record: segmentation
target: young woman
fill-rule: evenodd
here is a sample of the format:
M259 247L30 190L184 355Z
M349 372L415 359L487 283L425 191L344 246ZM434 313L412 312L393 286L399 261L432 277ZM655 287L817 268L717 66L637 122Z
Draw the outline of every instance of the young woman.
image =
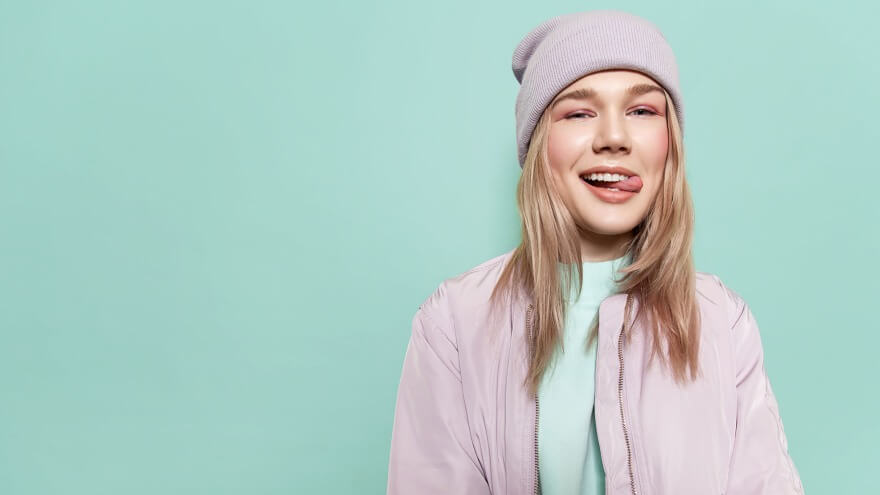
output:
M728 494L789 494L804 493L789 452L778 407L765 370L759 328L746 302L712 273L695 272L691 251L693 212L685 171L682 135L683 109L674 54L659 30L646 20L620 11L604 10L564 15L545 21L524 37L513 54L513 72L521 84L516 110L521 177L517 191L523 238L520 246L441 283L416 311L399 386L392 434L388 486L389 494Z

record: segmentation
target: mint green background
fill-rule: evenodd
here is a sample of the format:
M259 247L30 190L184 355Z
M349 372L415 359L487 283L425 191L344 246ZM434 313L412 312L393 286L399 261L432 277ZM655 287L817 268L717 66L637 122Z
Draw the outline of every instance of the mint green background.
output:
M697 215L695 251L698 269L715 273L747 299L761 326L769 369L794 458L809 494L867 493L876 490L873 467L880 462L877 385L878 205L878 12L863 3L739 2L710 6L703 2L372 2L6 2L0 3L0 494L194 494L384 493L392 416L402 360L416 306L443 280L515 246L519 233L513 192L517 178L513 108L517 86L510 70L511 53L522 35L549 16L589 8L617 7L644 16L663 28L678 57L686 106L687 156Z

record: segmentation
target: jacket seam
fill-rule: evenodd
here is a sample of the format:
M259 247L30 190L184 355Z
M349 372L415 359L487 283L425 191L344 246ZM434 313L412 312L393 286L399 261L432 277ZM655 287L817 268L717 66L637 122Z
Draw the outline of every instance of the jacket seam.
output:
M761 371L763 381L765 400L765 405L776 422L777 430L777 445L788 467L789 480L797 492L801 494L801 489L798 485L798 479L795 475L796 470L786 444L782 443L785 437L784 426L783 426L779 409L778 401L773 395L772 400L777 403L775 409L771 402L772 393L768 375L763 364L762 365Z
M762 360L760 373L764 390L764 404L773 418L776 424L776 443L786 461L788 468L788 478L797 493L803 493L801 484L799 487L799 478L795 475L796 469L786 446L782 444L782 439L785 434L778 408L778 400L777 403L777 411L771 406L770 395L769 375L766 373L765 358L763 355ZM733 339L734 333L734 328L746 314L749 309L744 299L733 291L737 295L737 299L730 300L729 290L723 283L718 276L713 274L713 276L722 288L723 294L736 307L742 304L741 310L734 321L730 324L730 304L726 305L727 311L730 335ZM734 370L736 384L736 380L737 370Z
M468 440L475 457L475 464L488 485L490 484L482 458L478 449L473 440L473 432L471 427L469 410L464 391L464 374L461 369L461 363L458 340L454 322L452 318L447 318L453 334L451 339L446 329L442 326L438 324L431 311L420 306L420 309L433 326L439 329L445 339L449 340L455 350L456 366L458 373L459 390L461 398L462 407L465 415L465 424L467 428L468 436ZM443 300L444 305L447 302Z
M448 336L441 326L437 322L431 313L427 308L420 306L418 310L428 322L430 326L439 329L440 333L439 337L449 340ZM417 330L422 339L426 342L427 346L435 356L442 361L443 357L435 348L435 347L427 337L424 330ZM461 372L460 363L458 359L457 343L451 342L456 350L456 369L458 376L457 381L461 382Z

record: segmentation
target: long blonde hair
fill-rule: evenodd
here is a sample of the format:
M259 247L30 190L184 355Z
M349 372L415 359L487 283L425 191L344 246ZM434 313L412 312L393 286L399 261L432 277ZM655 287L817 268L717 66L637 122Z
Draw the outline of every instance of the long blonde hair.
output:
M625 249L631 262L619 270L624 275L616 282L620 292L630 293L638 301L639 310L629 329L639 320L650 330L653 343L649 365L656 355L671 369L675 382L688 383L687 371L694 380L699 374L700 317L695 292L695 271L691 249L694 223L692 199L686 178L683 140L672 100L666 91L667 121L670 144L660 188L645 218L633 230L633 237ZM516 191L518 207L522 221L522 241L513 252L492 292L489 303L497 307L501 293L512 294L515 287L525 291L533 299L535 332L525 386L534 395L558 342L565 315L564 292L572 282L569 270L557 270L559 260L573 260L577 270L577 287L581 287L583 275L579 236L576 223L553 185L546 149L550 121L549 105L535 128ZM591 345L598 335L598 319L594 318L586 345ZM565 287L560 286L560 272L564 273Z

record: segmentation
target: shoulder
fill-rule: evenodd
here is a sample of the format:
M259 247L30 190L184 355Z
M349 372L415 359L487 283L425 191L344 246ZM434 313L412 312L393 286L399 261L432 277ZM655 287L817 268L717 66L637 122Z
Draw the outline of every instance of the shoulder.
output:
M453 316L466 316L473 317L479 312L485 310L491 294L505 266L512 256L514 249L508 251L483 261L472 267L443 280L434 290L419 306L419 311L429 313L434 320L451 325Z
M494 270L497 270L500 276L500 272L514 253L515 249L512 249L503 253L481 262L475 266L451 277L446 280L448 282L462 281L475 276L475 274L482 272L490 272Z
M696 288L702 308L723 318L729 328L733 326L736 321L748 307L745 301L739 293L723 282L718 275L708 272L696 271Z

